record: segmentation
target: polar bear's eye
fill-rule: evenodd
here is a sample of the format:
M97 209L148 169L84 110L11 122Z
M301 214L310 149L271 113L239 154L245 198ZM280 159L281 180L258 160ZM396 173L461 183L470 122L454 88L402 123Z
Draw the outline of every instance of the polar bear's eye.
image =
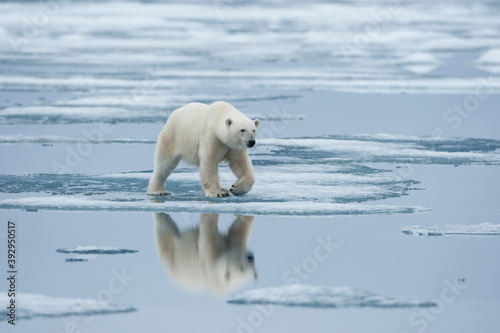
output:
M255 134L255 129L253 131Z
M239 131L244 132L245 132L245 129L242 129Z

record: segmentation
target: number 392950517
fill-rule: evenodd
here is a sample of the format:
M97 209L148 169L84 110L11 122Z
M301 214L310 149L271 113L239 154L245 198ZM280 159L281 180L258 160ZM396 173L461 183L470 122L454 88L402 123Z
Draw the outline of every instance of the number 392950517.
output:
M8 266L10 270L14 270L16 267L16 226L15 222L9 221L8 222Z

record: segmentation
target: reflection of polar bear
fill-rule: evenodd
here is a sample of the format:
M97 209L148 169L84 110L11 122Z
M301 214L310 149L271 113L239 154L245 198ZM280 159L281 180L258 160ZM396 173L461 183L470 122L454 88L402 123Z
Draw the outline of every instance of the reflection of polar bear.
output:
M148 193L163 195L170 194L165 188L165 181L181 160L189 164L195 165L200 167L201 182L205 195L211 197L222 197L229 196L229 191L219 185L218 163L228 160L229 166L238 179L232 186L230 191L236 195L242 195L250 191L254 183L254 170L246 149L255 146L256 128L259 124L258 119L252 121L230 104L225 102L216 102L210 105L199 103L190 103L174 111L169 118L158 138L156 147L154 172L149 184Z
M238 216L229 229L227 235L219 234L217 226L218 220L218 214L201 214L198 228L192 228L180 232L177 226L168 214L162 213L153 213L155 224L155 235L158 254L172 279L189 290L199 290L208 289L215 293L226 293L242 285L251 278L257 278L253 254L247 251L247 241L250 234L254 218L249 216Z

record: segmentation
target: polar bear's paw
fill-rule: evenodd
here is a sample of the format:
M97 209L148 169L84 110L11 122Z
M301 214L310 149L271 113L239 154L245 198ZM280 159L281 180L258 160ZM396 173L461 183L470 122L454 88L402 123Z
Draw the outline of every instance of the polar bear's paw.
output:
M148 191L147 195L158 196L164 196L171 195L171 193L165 189L158 189L160 190L156 190Z
M224 188L220 188L217 192L217 190L213 191L205 191L205 195L208 197L213 197L220 198L227 197L230 195L228 190Z
M253 183L249 184L248 183L244 181L239 180L233 184L230 190L230 192L234 194L235 195L243 195L249 192L252 187Z

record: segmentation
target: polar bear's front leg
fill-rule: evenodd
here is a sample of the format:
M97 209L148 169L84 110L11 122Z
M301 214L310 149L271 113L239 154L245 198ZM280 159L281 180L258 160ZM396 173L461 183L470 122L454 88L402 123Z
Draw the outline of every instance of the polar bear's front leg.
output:
M229 191L221 187L219 183L218 163L212 158L209 159L203 158L200 163L200 171L201 181L204 192L207 197L229 197Z
M229 166L238 179L232 186L230 190L234 195L242 195L247 193L251 190L255 180L254 172L252 163L249 157L246 148L245 150L237 151L233 152L229 157Z

